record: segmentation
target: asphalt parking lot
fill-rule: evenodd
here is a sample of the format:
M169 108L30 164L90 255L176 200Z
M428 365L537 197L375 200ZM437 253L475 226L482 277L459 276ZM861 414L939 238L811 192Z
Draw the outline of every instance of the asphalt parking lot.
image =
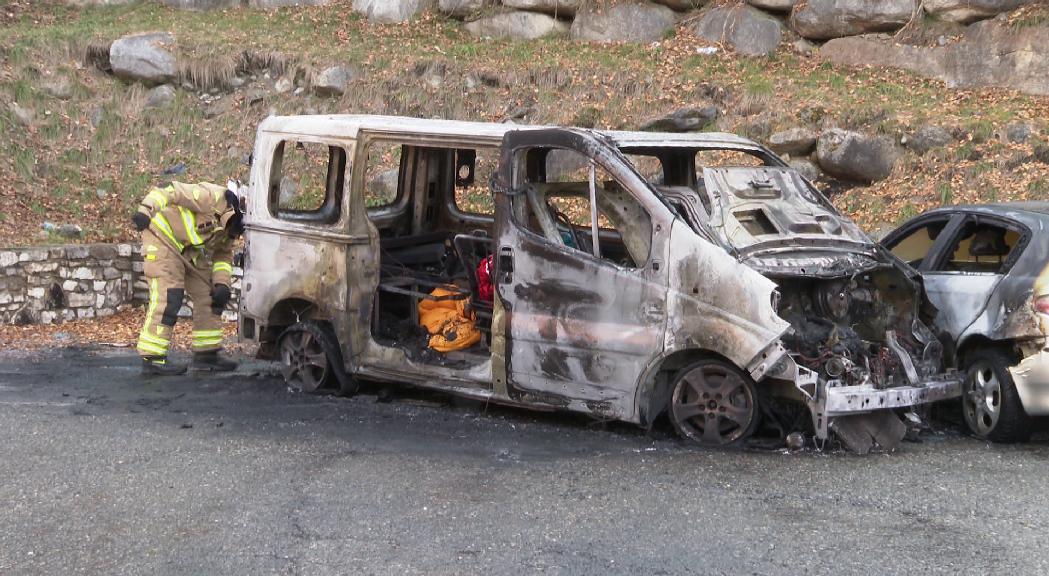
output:
M1042 574L1049 572L1048 440L1013 446L990 445L953 432L930 434L894 453L861 457L839 453L691 449L665 433L603 425L565 414L538 414L408 391L381 403L372 389L350 399L289 392L267 364L252 363L234 375L141 380L133 352L98 348L0 354L0 574L750 574L993 573Z

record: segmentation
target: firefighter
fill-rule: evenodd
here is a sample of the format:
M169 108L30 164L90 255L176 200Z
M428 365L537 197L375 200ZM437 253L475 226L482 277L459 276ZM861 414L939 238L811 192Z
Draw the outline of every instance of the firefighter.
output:
M147 375L172 375L184 373L188 367L170 362L168 358L170 339L185 297L193 301L192 368L196 370L232 371L238 364L220 354L222 346L221 313L229 302L232 270L232 244L243 232L243 218L234 180L225 188L210 183L186 184L175 182L150 190L132 218L136 229L141 232L145 276L149 283L149 302L144 325L140 333L137 349L142 359L142 374Z

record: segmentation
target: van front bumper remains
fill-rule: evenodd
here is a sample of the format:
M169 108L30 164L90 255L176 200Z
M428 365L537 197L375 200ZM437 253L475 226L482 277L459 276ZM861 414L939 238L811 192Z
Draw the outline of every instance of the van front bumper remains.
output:
M962 392L963 375L954 371L920 382L916 385L879 389L866 385L849 386L841 385L836 380L820 381L816 373L800 367L794 384L806 398L812 416L817 438L821 440L828 439L831 421L837 417L851 416L909 407L959 397Z

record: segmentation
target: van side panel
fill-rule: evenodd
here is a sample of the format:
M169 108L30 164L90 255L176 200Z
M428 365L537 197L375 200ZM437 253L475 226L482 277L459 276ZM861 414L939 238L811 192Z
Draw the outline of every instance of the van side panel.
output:
M273 341L283 329L300 320L318 320L330 322L340 343L349 342L350 333L347 324L348 287L347 246L368 241L348 233L347 203L349 194L343 190L339 218L331 224L320 225L279 219L272 214L269 204L269 187L275 152L281 141L301 137L261 131L256 142L246 217L244 279L240 314L256 321L259 339ZM351 159L354 152L354 141L310 137L311 141L342 147ZM344 188L349 188L351 164L347 164Z

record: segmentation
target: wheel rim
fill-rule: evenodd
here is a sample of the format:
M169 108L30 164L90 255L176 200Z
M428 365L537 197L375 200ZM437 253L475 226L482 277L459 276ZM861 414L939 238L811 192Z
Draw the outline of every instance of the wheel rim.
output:
M981 362L972 368L969 376L966 380L966 388L963 396L964 414L970 429L979 435L985 436L993 431L999 419L1001 410L1001 386L998 378L992 366Z
M314 391L320 387L327 377L329 368L327 356L320 341L308 331L298 331L286 335L281 342L282 372L287 383L294 388L308 392Z
M749 431L756 415L756 405L751 387L747 386L742 377L733 371L719 365L704 365L694 368L682 376L675 388L672 400L672 409L675 425L688 437L707 445L722 445L734 442L744 437Z

